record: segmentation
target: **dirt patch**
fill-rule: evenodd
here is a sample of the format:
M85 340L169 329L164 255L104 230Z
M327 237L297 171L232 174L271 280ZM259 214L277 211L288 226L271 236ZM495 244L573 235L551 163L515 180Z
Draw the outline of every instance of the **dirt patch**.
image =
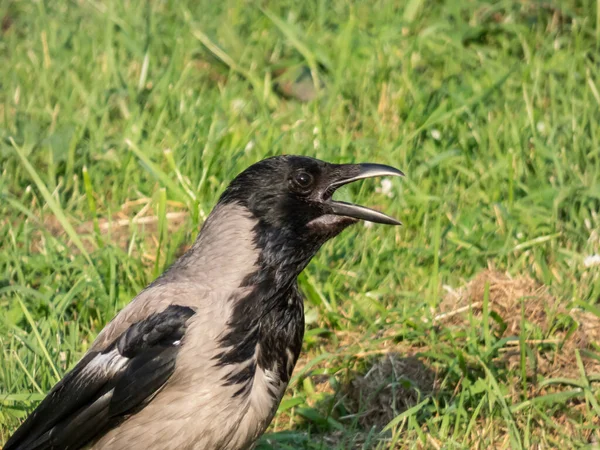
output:
M481 326L484 301L487 289L490 327L497 338L516 337L521 336L522 326L525 333L525 343L535 356L536 365L528 364L528 373L531 377L536 374L545 378L561 376L579 379L582 375L577 362L578 351L587 375L600 374L600 362L591 356L591 352L598 350L598 343L600 336L600 317L579 308L572 308L568 301L558 299L551 294L548 288L527 276L514 278L507 274L492 270L487 270L481 273L465 286L457 291L450 291L445 297L439 307L439 313L435 318L436 324L445 326L468 327L471 320ZM499 351L503 358L511 368L520 365L520 341L515 339L506 343Z

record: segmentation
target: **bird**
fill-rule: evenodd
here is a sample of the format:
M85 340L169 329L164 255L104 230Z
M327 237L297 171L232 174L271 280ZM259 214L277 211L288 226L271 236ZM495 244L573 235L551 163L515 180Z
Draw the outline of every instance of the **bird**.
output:
M80 448L122 450L169 450L173 449L236 450L253 449L275 415L300 354L305 329L303 298L298 285L298 276L324 243L360 220L399 226L399 221L373 209L332 199L339 187L361 179L382 176L405 176L400 170L381 164L335 164L304 156L282 155L264 159L250 166L232 180L203 224L193 245L162 274L145 288L108 323L79 362L54 387L5 444L4 450L71 450Z

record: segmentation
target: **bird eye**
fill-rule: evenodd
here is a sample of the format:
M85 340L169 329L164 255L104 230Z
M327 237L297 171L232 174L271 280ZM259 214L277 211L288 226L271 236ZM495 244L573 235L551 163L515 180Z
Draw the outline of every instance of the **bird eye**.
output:
M309 173L302 171L298 172L294 175L294 181L297 187L298 187L303 190L305 190L310 187L313 183L313 177Z
M295 180L296 182L299 186L304 188L309 187L312 183L312 176L309 174L305 172L300 172L295 175Z

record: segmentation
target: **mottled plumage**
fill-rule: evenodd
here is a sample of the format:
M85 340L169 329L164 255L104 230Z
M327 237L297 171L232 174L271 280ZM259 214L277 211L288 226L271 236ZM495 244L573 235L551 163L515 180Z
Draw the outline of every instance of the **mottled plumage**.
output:
M396 225L395 220L370 209L331 200L332 194L339 185L370 176L402 174L393 168L374 165L334 165L304 157L275 157L257 163L238 176L227 189L205 223L192 248L126 306L101 332L86 355L54 388L6 444L5 450L64 449L84 448L125 450L211 449L232 450L250 449L271 421L282 398L301 350L304 328L303 302L297 284L297 277L322 244L359 218Z

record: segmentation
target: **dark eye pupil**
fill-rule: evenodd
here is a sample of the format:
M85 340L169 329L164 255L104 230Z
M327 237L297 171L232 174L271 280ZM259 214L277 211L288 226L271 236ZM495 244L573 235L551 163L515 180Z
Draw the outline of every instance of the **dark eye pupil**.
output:
M296 174L296 181L299 185L303 187L307 187L311 184L312 180L312 177L307 173L303 172Z

